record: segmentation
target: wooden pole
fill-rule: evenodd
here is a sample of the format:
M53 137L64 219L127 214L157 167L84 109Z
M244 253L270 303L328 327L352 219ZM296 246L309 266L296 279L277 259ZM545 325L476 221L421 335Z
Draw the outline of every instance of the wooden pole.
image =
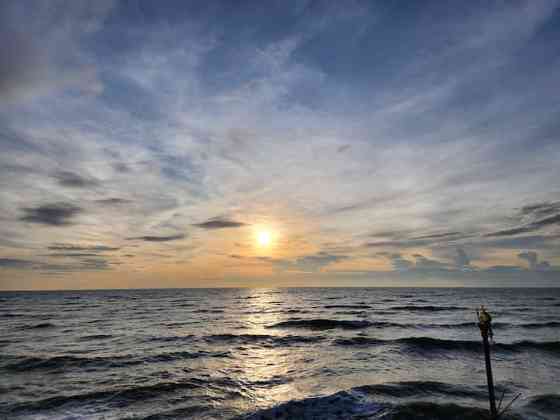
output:
M483 341L483 345L485 357L485 363L487 380L489 399L491 419L497 419L498 415L496 405L495 392L494 387L490 353L489 334L491 326L491 319L483 319L482 313L477 313L479 320L479 326L481 333Z
M488 333L482 335L483 340L483 344L485 356L485 361L487 380L489 399L491 418L494 419L497 417L497 412L495 394L492 371L490 353L490 347L488 339Z

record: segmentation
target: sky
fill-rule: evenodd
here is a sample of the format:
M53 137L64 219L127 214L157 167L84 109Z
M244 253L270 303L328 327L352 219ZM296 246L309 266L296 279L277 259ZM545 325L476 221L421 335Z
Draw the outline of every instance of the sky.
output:
M4 1L0 2L0 203L0 290L183 287L391 286L560 287L560 5L558 1L381 2L369 1L203 1Z

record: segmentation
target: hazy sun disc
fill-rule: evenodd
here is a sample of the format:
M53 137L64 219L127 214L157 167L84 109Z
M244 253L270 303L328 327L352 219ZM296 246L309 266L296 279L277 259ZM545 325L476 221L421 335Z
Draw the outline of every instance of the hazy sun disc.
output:
M257 236L257 240L259 245L263 247L270 245L271 241L271 236L270 232L266 231L260 231Z

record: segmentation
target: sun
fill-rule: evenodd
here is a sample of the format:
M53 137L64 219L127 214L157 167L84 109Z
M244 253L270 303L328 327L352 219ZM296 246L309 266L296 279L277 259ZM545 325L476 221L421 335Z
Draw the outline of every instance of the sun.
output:
M271 234L269 231L259 231L257 235L257 241L260 247L268 247L271 243L272 239Z

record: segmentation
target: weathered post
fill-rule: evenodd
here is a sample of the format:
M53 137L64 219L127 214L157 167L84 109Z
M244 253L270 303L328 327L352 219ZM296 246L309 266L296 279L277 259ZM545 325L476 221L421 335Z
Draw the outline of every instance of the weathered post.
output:
M477 314L479 322L478 324L480 329L483 342L487 380L489 399L491 419L497 419L498 415L496 405L495 392L494 387L490 353L490 347L489 340L493 335L491 324L491 317L485 309L482 305L479 312L477 309Z

